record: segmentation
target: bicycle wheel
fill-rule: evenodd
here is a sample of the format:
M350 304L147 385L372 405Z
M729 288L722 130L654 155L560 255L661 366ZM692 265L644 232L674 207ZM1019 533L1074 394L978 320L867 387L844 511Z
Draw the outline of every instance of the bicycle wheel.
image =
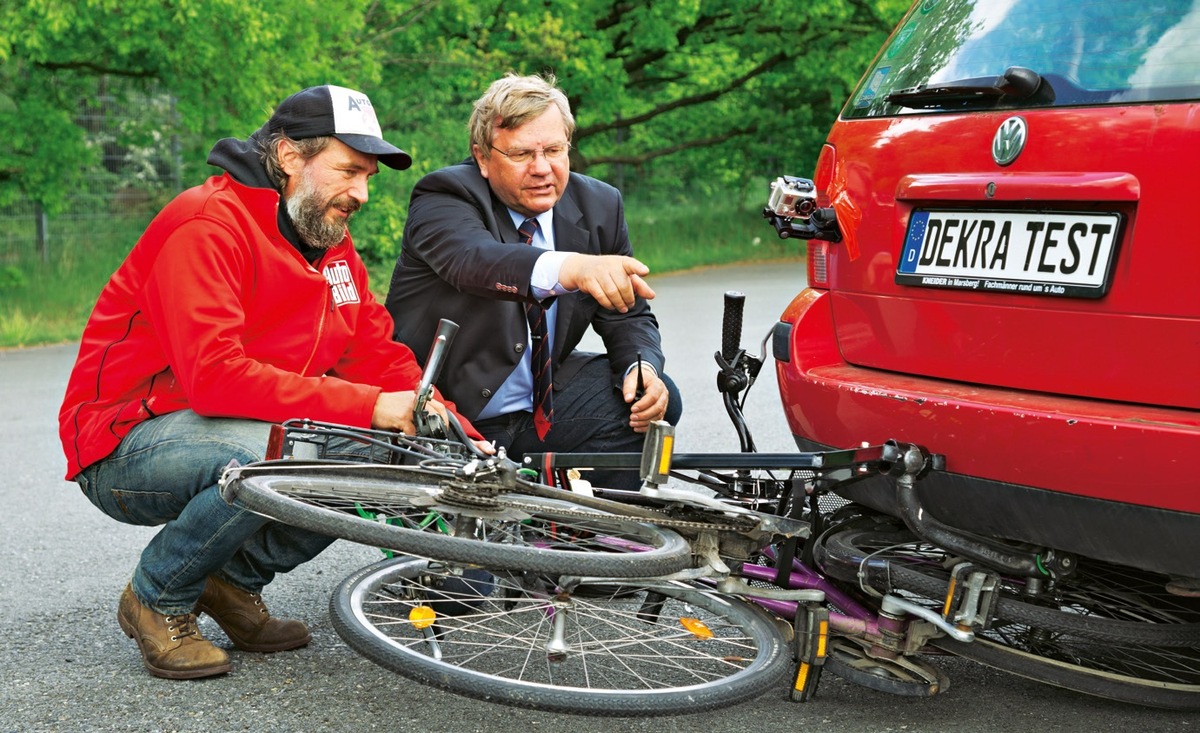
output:
M780 682L790 659L782 633L766 613L746 603L678 583L582 585L567 592L543 576L493 571L485 577L464 577L442 563L414 558L394 558L363 568L341 582L330 600L334 628L351 647L375 663L417 681L466 696L523 707L562 712L612 716L657 715L698 712L750 700Z
M1057 580L1055 587L1035 595L1028 593L1026 578L1002 578L996 617L1052 631L1079 634L1119 644L1146 644L1164 646L1200 646L1200 601L1171 595L1165 589L1166 578L1154 574L1083 558L1075 573ZM823 571L835 579L868 584L880 593L899 588L935 602L939 608L946 594L952 558L944 551L917 539L912 533L893 524L876 525L869 527L834 528L818 541L815 556Z
M513 494L475 498L460 491L452 498L444 475L409 466L271 467L270 471L245 471L225 484L223 491L228 501L238 501L253 511L294 526L393 551L457 562L548 573L622 578L668 575L690 565L690 546L673 531L572 503L566 491L562 500Z
M976 632L976 641L965 643L943 638L932 641L935 646L996 668L1060 687L1135 704L1189 710L1200 708L1200 606L1192 599L1172 596L1164 591L1165 579L1146 572L1081 558L1077 571L1037 598L1026 600L1024 579L1002 579L995 620L990 629ZM820 564L832 575L845 579L849 568L875 566L863 576L879 592L889 589L938 609L948 586L946 554L893 527L885 530L849 528L823 537L817 553Z

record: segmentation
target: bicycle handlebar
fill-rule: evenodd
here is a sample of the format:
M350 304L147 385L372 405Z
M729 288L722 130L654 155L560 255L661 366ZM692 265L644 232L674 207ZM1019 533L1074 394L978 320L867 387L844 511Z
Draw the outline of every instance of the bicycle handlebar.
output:
M441 319L428 355L422 375L416 391L413 419L418 435L442 438L446 437L446 428L440 416L435 413L428 413L425 409L433 393L433 385L440 373L450 346L459 328L458 324L448 319Z
M721 354L723 359L728 363L732 363L736 358L739 350L742 331L745 294L737 291L725 291L724 296L724 307L722 329Z

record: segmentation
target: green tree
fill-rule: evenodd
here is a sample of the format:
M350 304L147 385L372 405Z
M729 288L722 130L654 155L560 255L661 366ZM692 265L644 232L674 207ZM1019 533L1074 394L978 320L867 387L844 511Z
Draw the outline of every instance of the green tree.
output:
M675 200L748 188L781 173L807 174L836 112L883 38L905 9L906 0L824 0L816 4L776 0L404 0L348 0L336 4L305 0L265 3L240 0L12 0L0 6L0 133L8 144L0 149L0 205L19 196L39 201L50 212L62 209L85 171L96 166L99 145L80 120L101 106L101 96L137 101L153 90L169 93L174 109L147 105L140 124L131 124L116 143L136 148L169 133L180 140L184 185L212 172L203 161L216 138L249 135L283 96L306 85L338 82L370 93L386 133L414 155L412 171L378 177L354 232L366 254L383 260L397 253L410 190L417 176L467 156L466 122L472 103L492 80L506 72L553 72L571 99L578 123L572 167L618 184L633 198Z
M367 11L359 45L373 49L383 69L377 104L385 129L394 130L416 159L412 174L381 182L379 197L390 202L368 213L372 245L384 256L397 251L404 210L388 207L410 187L415 175L463 159L468 154L466 124L471 104L491 81L505 72L554 73L570 98L578 122L572 168L604 178L638 198L710 196L781 174L810 172L829 125L870 58L907 7L906 0L828 0L818 3L788 3L777 0L680 0L674 3L613 0L445 0L394 5L379 2Z
M271 3L218 0L10 0L0 7L0 134L7 144L0 148L0 205L24 195L53 213L67 205L69 192L80 183L85 170L98 164L99 148L80 119L96 112L102 95L138 102L149 89L162 89L174 99L175 113L164 118L160 109L147 108L144 124L132 125L125 144L136 145L150 129L179 135L185 149L186 179L192 182L209 171L203 164L205 150L217 136L249 134L281 97L309 83L321 83L331 78L368 85L378 78L378 66L369 48L358 48L354 42L368 0L348 0L337 7L314 0L281 0Z

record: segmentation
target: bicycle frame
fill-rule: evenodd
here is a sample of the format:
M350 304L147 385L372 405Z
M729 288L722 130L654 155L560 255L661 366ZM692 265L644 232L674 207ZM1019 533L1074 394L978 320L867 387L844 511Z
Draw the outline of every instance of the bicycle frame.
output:
M793 623L797 668L791 696L794 701L807 701L814 695L830 646L830 635L859 640L876 667L884 667L923 649L930 639L946 635L960 642L972 641L973 633L943 616L889 593L878 597L878 610L873 610L796 557L799 538L792 538L757 549L774 563L774 567L744 562L732 569L708 559L708 567L694 573L691 578L724 594L740 596ZM746 505L756 510L769 509L799 519L807 498L810 521L816 514L817 499L827 491L880 472L910 483L945 464L919 447L891 442L851 450L792 454L680 454L667 460L635 454L531 454L525 456L525 466L535 466L549 482L571 491L576 480L572 469L597 467L629 469L669 463L671 476L714 489L721 496L718 505ZM642 492L589 489L602 497L635 502L664 496L648 478ZM726 406L746 447L753 445L739 403L727 392ZM648 447L664 444L650 435L646 442ZM944 683L929 686L929 694L946 688ZM713 569L726 572L724 577L713 577ZM671 496L679 498L685 493L677 490ZM694 477L684 473L689 470L698 472ZM770 472L786 472L782 477Z

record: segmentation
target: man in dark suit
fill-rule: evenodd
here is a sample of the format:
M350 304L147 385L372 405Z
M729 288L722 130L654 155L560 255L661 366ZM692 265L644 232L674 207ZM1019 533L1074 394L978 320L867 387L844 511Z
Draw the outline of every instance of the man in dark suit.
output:
M437 385L481 433L515 458L529 452L638 452L650 421L678 422L682 407L677 388L665 374L657 322L646 301L655 295L643 279L649 269L632 256L620 193L610 185L569 171L570 141L575 125L566 97L550 78L509 75L493 83L476 103L470 120L471 159L426 175L413 189L403 243L385 303L396 324L395 337L421 355L427 353L440 318L461 325ZM601 337L607 353L593 354L575 350L590 325ZM596 473L592 483L623 486L636 485L636 476Z

